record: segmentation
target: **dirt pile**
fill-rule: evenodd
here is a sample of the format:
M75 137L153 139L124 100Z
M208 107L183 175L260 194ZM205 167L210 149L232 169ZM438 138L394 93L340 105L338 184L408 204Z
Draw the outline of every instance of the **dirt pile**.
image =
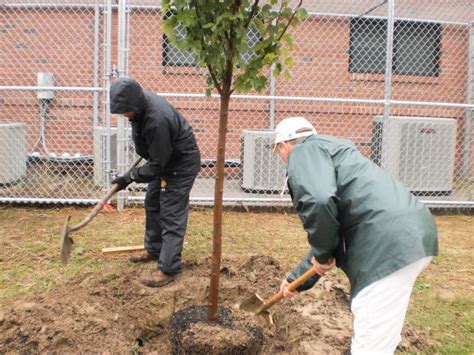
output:
M182 277L178 281L163 288L148 288L138 283L142 270L125 262L122 270L105 270L85 275L64 287L18 300L4 307L0 314L0 353L15 352L52 352L56 353L73 352L97 352L120 353L133 351L145 353L151 352L170 353L169 337L167 330L169 319L174 312L189 307L207 304L207 297L209 281L209 264L207 259L199 263L186 264ZM323 278L313 289L291 299L284 299L271 309L275 325L271 326L256 319L264 333L263 353L331 353L338 354L350 347L351 319L348 302L349 297L347 280L332 273ZM278 290L279 284L289 270L284 270L276 260L268 256L256 255L247 260L223 260L221 273L220 292L221 305L232 309L236 317L255 317L238 310L239 303L256 293L266 298ZM426 351L430 346L430 340L424 335L406 327L400 350L409 352Z

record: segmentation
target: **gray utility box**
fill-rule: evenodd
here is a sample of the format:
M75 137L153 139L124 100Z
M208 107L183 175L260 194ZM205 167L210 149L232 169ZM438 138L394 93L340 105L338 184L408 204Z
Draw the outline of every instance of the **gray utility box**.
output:
M23 178L26 174L27 164L26 129L26 124L22 123L2 123L0 126L0 184L5 184L12 183Z
M287 190L286 186L284 186L286 178L286 165L278 156L272 153L271 145L273 144L275 137L274 131L254 130L243 130L241 134L241 151L242 181L241 188L248 191L267 192L279 192L283 189Z
M37 86L40 87L54 87L55 85L54 73L44 72L39 72L37 75ZM40 90L38 91L37 92L37 97L38 99L47 100L52 100L54 97L54 91L50 90Z
M453 188L454 165L456 141L456 120L448 118L438 118L393 116L385 120L381 117L376 117L373 123L372 148L372 160L401 182L413 192L431 194L450 193Z

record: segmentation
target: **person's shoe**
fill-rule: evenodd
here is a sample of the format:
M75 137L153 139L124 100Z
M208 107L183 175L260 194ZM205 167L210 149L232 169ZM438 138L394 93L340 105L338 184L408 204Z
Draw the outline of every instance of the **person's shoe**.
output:
M129 256L129 261L133 263L143 263L159 259L146 251L145 251L139 254L133 255L130 258Z
M143 276L140 281L146 286L151 287L161 287L174 281L179 277L179 273L178 275L168 275L162 272L160 271L162 270L158 270L151 273L153 274Z

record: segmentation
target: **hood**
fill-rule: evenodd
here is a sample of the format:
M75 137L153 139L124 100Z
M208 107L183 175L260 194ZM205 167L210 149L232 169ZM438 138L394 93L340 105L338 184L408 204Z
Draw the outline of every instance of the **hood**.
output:
M110 112L113 114L122 114L128 112L133 112L138 114L144 110L145 98L142 87L133 79L127 77L123 77L116 80L110 87Z

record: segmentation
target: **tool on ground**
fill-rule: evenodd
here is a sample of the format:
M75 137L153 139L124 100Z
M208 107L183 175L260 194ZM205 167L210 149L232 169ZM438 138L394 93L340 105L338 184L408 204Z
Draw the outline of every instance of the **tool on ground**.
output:
M102 253L107 254L112 254L127 253L132 252L143 251L144 250L144 246L143 244L141 245L125 246L104 248L102 249Z
M73 240L69 235L70 233L78 230L82 228L88 224L104 207L108 205L108 201L117 191L118 186L114 184L104 197L97 204L91 212L79 223L73 226L67 226L72 216L67 216L66 221L63 228L60 242L61 258L63 264L66 265L70 256L72 248ZM139 164L142 159L141 157L138 157L129 168L126 173L130 172L134 168Z
M272 296L271 298L266 301L261 297L257 293L242 302L239 307L242 310L254 313L256 315L261 315L265 317L271 325L273 324L273 320L271 315L268 311L269 308L284 297L281 291ZM317 274L317 271L313 268L311 268L303 274L288 285L288 290L292 292L294 291L301 285Z

